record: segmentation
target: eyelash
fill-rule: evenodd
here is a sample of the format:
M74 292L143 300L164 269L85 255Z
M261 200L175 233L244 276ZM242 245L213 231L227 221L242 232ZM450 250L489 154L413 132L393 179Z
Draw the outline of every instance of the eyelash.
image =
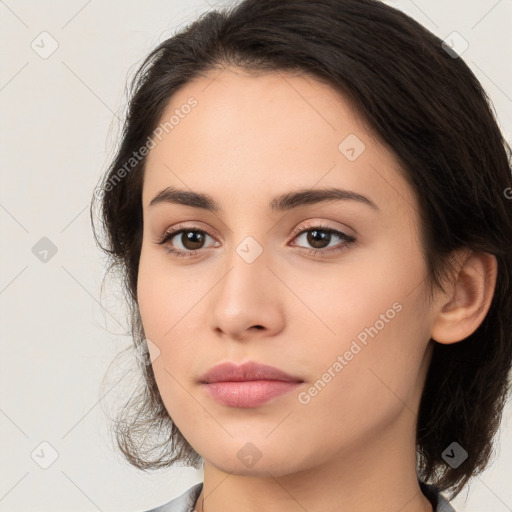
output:
M307 227L304 225L300 225L297 229L294 239L303 234L312 231L318 231L333 234L346 242L342 245L334 249L303 249L315 256L325 256L326 253L330 254L339 252L344 250L356 242L355 238L345 233L327 226L322 225L318 225ZM159 245L163 245L176 236L184 232L188 232L201 233L201 234L211 236L208 232L200 229L188 228L181 228L180 225L165 232L157 243ZM193 257L203 249L187 251L177 250L169 247L165 247L166 251L176 257Z

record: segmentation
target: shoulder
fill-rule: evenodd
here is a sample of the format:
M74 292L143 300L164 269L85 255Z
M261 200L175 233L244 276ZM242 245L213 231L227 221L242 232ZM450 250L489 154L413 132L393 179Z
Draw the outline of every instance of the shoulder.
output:
M439 491L434 485L427 484L419 480L420 487L424 495L429 499L432 504L434 508L434 512L456 512L454 508L450 504L448 501Z
M200 482L191 487L182 494L169 502L152 509L144 512L193 512L195 504L202 490L203 484L204 483Z

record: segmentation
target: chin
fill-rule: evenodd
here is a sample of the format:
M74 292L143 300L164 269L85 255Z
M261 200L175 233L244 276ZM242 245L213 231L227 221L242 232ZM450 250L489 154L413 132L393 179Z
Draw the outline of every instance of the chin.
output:
M212 451L211 443L203 453L199 452L205 461L224 472L236 475L268 478L269 474L275 477L281 477L309 467L311 463L306 454L301 458L297 458L297 450L292 446L287 450L279 450L267 442L267 446L260 450L257 443L246 441L241 442L230 440L233 442L218 447L218 451ZM295 458L291 459L290 454L294 454Z

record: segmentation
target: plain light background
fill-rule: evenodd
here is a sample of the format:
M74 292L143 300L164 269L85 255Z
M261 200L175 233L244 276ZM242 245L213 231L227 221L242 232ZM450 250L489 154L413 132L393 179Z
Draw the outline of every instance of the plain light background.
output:
M113 381L100 391L100 384L114 355L130 344L126 312L116 284L107 281L105 292L100 295L105 262L93 239L88 209L93 189L112 157L126 103L125 84L145 56L160 42L215 5L204 0L47 1L11 0L0 2L2 63L0 77L2 182L0 200L0 222L3 249L0 282L2 337L0 368L0 511L142 511L171 500L202 479L202 471L181 467L146 474L129 466L111 445L105 407L137 382L121 363ZM512 130L512 75L511 0L447 1L407 0L388 2L404 11L443 39L455 31L470 45L461 55L475 73L494 102L500 124L510 142ZM494 464L452 502L458 512L504 512L512 510L512 490L508 479L512 473L512 410L508 405L498 439Z

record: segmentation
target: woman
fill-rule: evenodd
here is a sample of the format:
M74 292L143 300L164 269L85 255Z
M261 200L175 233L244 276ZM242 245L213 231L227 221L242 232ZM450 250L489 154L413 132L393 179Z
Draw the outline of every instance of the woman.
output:
M133 337L146 383L129 402L116 430L119 447L130 463L141 469L155 469L181 463L204 468L204 481L155 511L387 511L418 512L454 510L441 491L457 495L470 478L486 468L508 390L507 374L511 366L512 299L508 290L512 269L512 217L510 155L478 80L452 49L404 13L372 0L246 0L222 12L210 12L152 51L134 78L121 146L99 186L107 252L121 272L132 308Z

